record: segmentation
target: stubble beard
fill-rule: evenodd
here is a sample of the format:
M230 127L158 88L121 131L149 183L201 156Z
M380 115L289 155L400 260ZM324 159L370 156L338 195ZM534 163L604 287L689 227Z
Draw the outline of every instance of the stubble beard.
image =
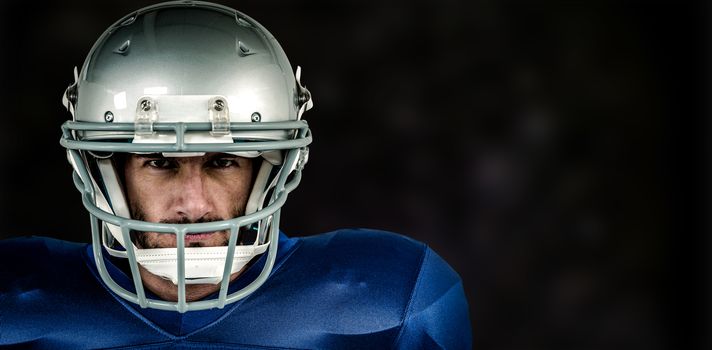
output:
M131 230L130 235L132 242L140 249L171 248L161 246L156 238L162 235L174 235L173 233L147 232ZM158 223L183 224L201 223L208 222L223 221L243 215L244 210L235 207L230 218L224 218L217 216L204 217L194 221L184 217L180 219L161 219ZM145 212L139 203L130 201L131 217L136 220L147 221ZM229 230L216 231L213 235L219 235L223 239L216 244L209 245L211 246L227 246L229 243ZM185 247L203 247L208 246L205 242L191 242Z

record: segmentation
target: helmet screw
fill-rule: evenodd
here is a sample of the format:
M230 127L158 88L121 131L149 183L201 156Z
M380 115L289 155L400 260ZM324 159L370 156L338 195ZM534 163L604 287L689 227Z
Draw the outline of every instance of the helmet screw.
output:
M259 112L253 112L251 116L251 121L254 122L260 122L261 118L261 116Z
M104 115L104 118L106 122L113 122L114 118L114 116L112 112L110 111L106 111Z
M225 102L223 100L217 99L219 100L215 100L214 107L215 110L217 111L221 111L223 110L225 106Z
M148 111L152 108L152 104L150 100L146 99L145 99L140 102L141 109L144 111Z

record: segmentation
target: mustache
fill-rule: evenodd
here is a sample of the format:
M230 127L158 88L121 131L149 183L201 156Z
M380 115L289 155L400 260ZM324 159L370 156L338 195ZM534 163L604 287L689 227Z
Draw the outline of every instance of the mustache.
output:
M158 223L177 224L189 224L211 222L228 220L219 216L210 216L208 217L204 217L194 220L186 217L161 219ZM149 241L149 239L145 232L141 231L131 230L130 237L133 243L140 248L159 248L159 246ZM142 212L139 212L134 216L139 220L145 221ZM172 234L174 233L157 232L158 235ZM223 245L227 245L228 241L226 240Z
M195 220L192 220L186 217L184 217L173 219L162 219L158 221L159 223L176 224L187 224L202 223L229 220L229 218L225 218L218 216L211 216L209 217L202 217Z
M244 215L244 209L238 208L233 208L231 215L231 217L224 217L217 215L209 215L193 220L187 217L171 218L164 218L157 221L158 223L179 224L185 224L200 223L220 221L228 220L240 216ZM136 202L129 201L131 218L142 221L147 221L143 206Z
M159 223L174 224L192 224L212 222L228 220L227 218L223 218L218 216L211 216L209 217L204 217L194 220L188 219L190 218L185 217L170 219L162 219L158 221ZM163 235L168 234L172 235L175 233L159 232L155 232L159 235ZM192 233L187 233L187 235L205 233L209 232L194 232ZM223 230L221 231L213 232L211 233L223 232L227 232L227 230ZM137 231L137 233L143 234L144 232Z

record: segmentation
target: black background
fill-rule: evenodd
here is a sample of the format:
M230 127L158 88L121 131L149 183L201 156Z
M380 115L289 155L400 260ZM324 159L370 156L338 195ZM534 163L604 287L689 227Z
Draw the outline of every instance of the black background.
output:
M699 2L627 1L488 1L343 1L223 1L264 24L281 43L293 66L303 66L303 81L315 97L315 108L306 114L315 137L303 182L283 210L283 229L293 236L308 235L345 227L368 227L396 231L430 244L462 276L469 299L475 349L710 349L710 335L708 199L709 129L707 108L709 5ZM59 99L72 78L72 67L81 65L93 42L115 20L151 1L73 1L49 4L26 1L5 1L0 5L1 95L0 160L0 237L43 235L88 242L89 219L71 182L69 165L58 143L61 123L69 117Z

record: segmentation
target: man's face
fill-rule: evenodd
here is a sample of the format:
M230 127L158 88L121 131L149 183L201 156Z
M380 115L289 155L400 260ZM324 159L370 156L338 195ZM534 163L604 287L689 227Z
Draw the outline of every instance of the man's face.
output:
M128 154L125 164L125 185L132 217L139 220L164 223L193 223L226 220L243 214L247 199L250 192L252 179L252 163L250 159L222 153L207 153L203 156L166 158L159 154ZM133 239L139 248L159 248L176 247L176 237L173 233L137 232ZM185 247L214 246L228 245L229 231L186 234Z

